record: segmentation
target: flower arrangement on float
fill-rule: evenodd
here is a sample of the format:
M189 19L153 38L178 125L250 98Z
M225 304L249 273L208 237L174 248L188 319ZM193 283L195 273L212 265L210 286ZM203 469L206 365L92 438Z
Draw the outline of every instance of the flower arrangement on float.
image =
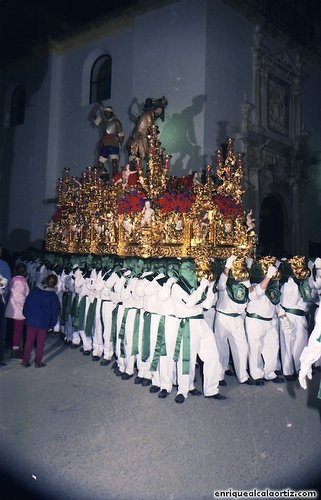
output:
M162 213L188 213L191 209L195 200L195 196L187 192L166 191L163 195L158 198L150 200L155 207L159 209ZM137 213L141 212L147 199L146 195L143 191L133 190L118 199L117 206L118 214L122 214Z
M166 191L162 196L155 201L155 205L164 213L176 212L177 213L187 213L191 210L192 206L195 201L195 196L186 192Z
M137 190L133 190L118 199L117 206L118 214L122 214L137 213L141 212L144 206L144 204L147 198L145 193Z

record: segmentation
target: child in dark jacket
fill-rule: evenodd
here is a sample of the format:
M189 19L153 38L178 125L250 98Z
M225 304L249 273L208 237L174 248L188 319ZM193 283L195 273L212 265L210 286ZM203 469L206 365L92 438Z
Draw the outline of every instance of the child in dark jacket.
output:
M23 310L25 318L25 323L27 327L26 336L26 340L23 357L22 365L26 367L30 367L30 357L34 342L36 340L35 366L39 368L46 366L42 361L46 336L48 330L52 329L56 325L60 311L60 303L56 293L57 279L57 275L51 274L44 280L43 284L38 286L32 290L26 299Z

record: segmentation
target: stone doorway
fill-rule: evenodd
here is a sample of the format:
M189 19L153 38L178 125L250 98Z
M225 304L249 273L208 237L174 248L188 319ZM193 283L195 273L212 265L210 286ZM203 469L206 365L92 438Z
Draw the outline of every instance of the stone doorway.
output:
M260 214L259 237L259 251L261 255L272 255L280 258L284 257L284 219L283 210L280 203L276 197L272 195L268 195L263 201L261 207Z

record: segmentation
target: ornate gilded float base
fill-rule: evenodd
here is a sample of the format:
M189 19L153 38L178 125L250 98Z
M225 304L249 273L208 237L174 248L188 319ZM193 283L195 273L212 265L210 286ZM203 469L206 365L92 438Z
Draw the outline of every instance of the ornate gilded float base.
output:
M241 204L243 191L241 185L243 174L243 156L234 154L232 138L228 140L227 154L224 162L221 151L217 151L217 162L216 175L219 181L218 186L213 182L211 174L212 167L206 166L206 179L203 184L193 175L177 178L169 176L169 156L164 153L157 138L158 128L154 126L149 137L149 157L144 173L141 160L137 160L134 181L128 184L129 175L124 176L123 183L105 182L98 177L97 170L89 167L80 179L69 176L69 170L65 169L63 177L58 180L58 195L57 210L47 227L46 248L50 252L104 255L111 254L124 257L131 256L162 258L168 257L183 258L189 257L195 260L199 275L209 274L212 259L225 259L232 253L242 257L254 254L257 239L251 214L244 211Z

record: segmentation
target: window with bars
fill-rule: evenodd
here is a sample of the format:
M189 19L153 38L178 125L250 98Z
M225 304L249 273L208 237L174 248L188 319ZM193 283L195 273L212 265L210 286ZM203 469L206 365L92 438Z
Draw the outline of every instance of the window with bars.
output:
M25 119L25 107L26 101L25 88L23 85L19 85L14 91L11 98L10 117L10 127L15 127L15 126L23 124Z
M99 57L94 63L91 70L90 89L90 104L108 99L110 99L111 95L111 78L112 60L109 55L105 55Z

